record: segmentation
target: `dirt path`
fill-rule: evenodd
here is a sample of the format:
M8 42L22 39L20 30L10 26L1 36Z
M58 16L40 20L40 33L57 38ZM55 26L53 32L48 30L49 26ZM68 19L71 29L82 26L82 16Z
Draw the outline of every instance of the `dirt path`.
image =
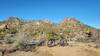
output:
M32 53L34 52L21 52L19 51L11 54L8 56L34 56L32 55L37 56L100 56L100 50L99 52L100 49L95 49L97 48L90 47L83 45L78 45L80 46L76 46L68 47L70 46L65 47L61 47L55 46L57 47L50 47L52 48L48 47L44 46L45 47L39 47L39 48L36 52Z

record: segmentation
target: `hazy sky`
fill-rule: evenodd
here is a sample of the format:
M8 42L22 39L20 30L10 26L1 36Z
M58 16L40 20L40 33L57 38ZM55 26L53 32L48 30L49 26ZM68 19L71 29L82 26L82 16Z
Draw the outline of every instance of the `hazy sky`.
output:
M0 20L4 19L10 16L15 16L26 19L26 20L41 19L49 19L56 23L57 23L65 17L73 17L78 18L78 19L86 24L99 28L100 28L100 0L0 0Z

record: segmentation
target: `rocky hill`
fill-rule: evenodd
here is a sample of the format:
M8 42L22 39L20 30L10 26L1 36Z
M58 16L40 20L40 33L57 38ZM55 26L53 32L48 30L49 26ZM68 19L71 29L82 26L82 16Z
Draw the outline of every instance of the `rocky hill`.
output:
M78 42L87 43L100 43L100 29L97 29L93 27L87 25L83 23L75 18L71 18L67 17L63 19L60 23L56 24L52 22L49 20L34 20L28 21L15 17L10 17L6 20L2 21L0 21L0 43L1 47L0 45L0 50L2 53L3 55L6 51L8 53L21 50L22 51L34 51L32 50L36 48L36 46L46 46L50 47L59 46L65 46L72 45Z

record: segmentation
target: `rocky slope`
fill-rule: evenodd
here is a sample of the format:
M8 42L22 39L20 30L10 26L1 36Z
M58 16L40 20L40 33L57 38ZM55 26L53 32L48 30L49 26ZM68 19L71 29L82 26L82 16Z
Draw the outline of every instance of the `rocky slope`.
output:
M100 29L97 29L93 27L87 25L74 18L65 18L58 24L53 23L49 20L36 20L26 21L16 17L10 17L6 20L2 21L0 21L0 50L2 53L3 56L6 53L11 53L17 51L33 51L31 52L35 51L36 48L40 46L46 46L50 47L59 46L70 46L74 45L78 42L79 43L100 43ZM100 46L98 45L94 47Z

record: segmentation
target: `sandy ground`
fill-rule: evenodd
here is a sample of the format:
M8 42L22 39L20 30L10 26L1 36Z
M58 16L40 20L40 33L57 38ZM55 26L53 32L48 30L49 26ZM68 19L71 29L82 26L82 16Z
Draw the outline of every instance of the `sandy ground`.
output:
M39 47L37 51L35 52L29 52L17 51L17 52L6 55L7 56L100 56L100 49L98 48L91 47L86 45L87 44L80 44L75 46L70 47L72 46L60 47L59 46L53 47L47 47L45 46Z

